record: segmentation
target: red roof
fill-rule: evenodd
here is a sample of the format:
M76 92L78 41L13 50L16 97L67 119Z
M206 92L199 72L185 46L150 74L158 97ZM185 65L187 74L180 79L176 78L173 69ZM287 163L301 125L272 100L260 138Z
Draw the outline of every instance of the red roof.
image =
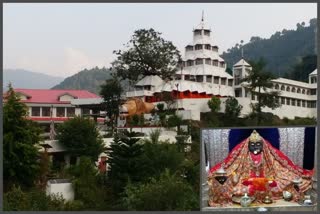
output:
M61 90L41 89L14 89L15 92L19 92L30 97L26 100L21 101L27 103L52 103L56 104L63 103L69 103L71 102L63 101L59 101L59 97L67 94L68 95L75 97L75 99L88 98L99 98L101 97L97 95L86 90Z

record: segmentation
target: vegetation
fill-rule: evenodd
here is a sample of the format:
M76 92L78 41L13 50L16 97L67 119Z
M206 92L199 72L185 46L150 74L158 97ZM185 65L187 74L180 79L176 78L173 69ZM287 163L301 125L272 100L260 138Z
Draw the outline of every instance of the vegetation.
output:
M290 74L293 69L293 66L301 61L304 56L310 55L315 53L315 31L317 24L317 19L316 18L309 20L309 26L304 23L297 23L297 28L294 30L283 29L280 33L280 31L275 32L270 38L261 38L257 36L252 36L249 42L243 45L244 57L247 60L257 61L259 58L263 58L267 61L266 69L272 72L273 75L283 77L286 71ZM222 54L222 58L224 58L228 65L233 66L241 57L241 44L237 44ZM304 73L303 77L309 74L313 69L301 71Z
M300 60L302 61L294 65L293 69L291 72L287 72L284 76L286 78L295 80L300 81L308 82L308 78L309 74L317 68L317 56L315 55L308 55L304 57Z
M228 124L228 126L232 125L232 123L237 123L238 118L240 115L241 111L243 107L243 106L239 104L237 99L234 97L230 97L226 100L225 105L225 111L226 121L227 119L226 124Z
M37 178L39 172L40 166L38 162L39 155L37 146L40 140L40 129L38 124L26 119L27 113L27 107L21 102L19 97L13 90L10 84L9 86L9 90L6 95L3 110L3 129L4 133L3 142L3 175L5 188L10 188L11 184L18 183L24 186L32 186Z
M100 85L102 85L107 79L111 79L113 77L111 76L112 72L111 71L105 68L101 68L95 67L96 68L89 69L85 69L81 71L76 74L65 79L59 84L53 87L52 89L76 89L87 90L93 93L98 94L99 94L100 90Z
M127 50L118 50L113 52L119 57L113 63L113 68L122 79L127 79L132 82L136 81L144 76L151 75L157 75L164 79L172 77L175 73L178 62L180 58L180 54L176 47L169 41L164 40L161 36L161 33L157 32L152 28L147 30L145 29L136 30L133 35L131 39L126 46Z
M69 153L76 156L86 156L91 158L94 162L100 154L104 151L103 142L101 137L97 129L94 121L87 118L79 117L75 117L70 119L62 124L57 128L57 140L63 145L67 148Z
M213 112L218 112L220 109L221 102L219 98L214 96L212 96L212 98L208 101L208 105L212 113Z
M122 87L117 77L115 76L114 75L112 79L110 79L106 80L105 84L102 85L100 93L104 100L104 105L106 112L107 110L107 115L110 120L110 125L112 129L112 134L115 126L116 126L117 118L119 114L119 109L121 101L121 95L123 91Z
M273 75L270 73L265 71L265 67L266 63L262 58L257 62L250 61L250 65L252 66L252 70L248 71L248 76L242 79L243 82L246 82L246 88L250 91L251 95L257 96L257 102L251 104L252 110L252 116L257 116L257 125L261 125L262 109L264 107L268 107L274 109L280 107L279 97L280 91L268 91L267 89L272 88L272 84L271 80L274 79Z

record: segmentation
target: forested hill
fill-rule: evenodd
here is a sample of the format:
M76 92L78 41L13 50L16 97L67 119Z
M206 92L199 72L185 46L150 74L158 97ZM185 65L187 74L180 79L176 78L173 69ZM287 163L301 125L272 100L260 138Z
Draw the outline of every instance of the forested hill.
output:
M315 31L317 23L316 18L310 20L308 24L303 22L296 24L297 28L293 30L289 30L283 29L280 33L279 31L273 34L270 38L266 39L255 36L251 37L250 42L243 44L244 59L248 60L258 60L261 56L267 63L267 69L275 75L283 77L286 73L292 72L294 65L301 63L303 57L315 54ZM238 61L241 59L241 42L222 54L222 56L230 68ZM304 71L309 73L312 71Z
M96 67L89 70L85 69L81 71L74 75L67 78L59 84L53 87L52 89L78 89L87 90L96 94L99 94L100 90L100 85L104 84L106 79L110 79L111 77L111 72L109 69Z

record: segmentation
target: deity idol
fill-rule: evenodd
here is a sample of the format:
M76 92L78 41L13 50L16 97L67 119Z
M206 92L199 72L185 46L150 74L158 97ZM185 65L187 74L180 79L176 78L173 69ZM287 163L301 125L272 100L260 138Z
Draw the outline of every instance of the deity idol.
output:
M311 189L313 170L306 170L294 164L287 156L277 149L272 146L268 141L264 139L254 130L250 136L235 147L229 154L225 160L210 169L208 180L209 188L209 206L219 206L230 203L233 196L240 197L246 193L250 196L255 198L257 202L272 203L272 200L282 199L284 191L288 191L293 194L293 199L297 201L302 198L304 194L307 190ZM220 173L218 172L223 172L223 179L219 181ZM222 191L229 191L227 193Z

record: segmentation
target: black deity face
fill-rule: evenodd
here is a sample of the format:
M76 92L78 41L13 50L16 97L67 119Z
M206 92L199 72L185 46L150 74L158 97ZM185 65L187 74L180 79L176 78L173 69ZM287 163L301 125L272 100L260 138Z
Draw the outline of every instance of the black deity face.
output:
M262 141L255 142L251 142L251 140L248 145L249 151L254 154L256 155L261 153L263 149L263 145Z
M222 176L215 176L215 178L220 184L224 184L226 182L227 178L227 176L220 175Z

